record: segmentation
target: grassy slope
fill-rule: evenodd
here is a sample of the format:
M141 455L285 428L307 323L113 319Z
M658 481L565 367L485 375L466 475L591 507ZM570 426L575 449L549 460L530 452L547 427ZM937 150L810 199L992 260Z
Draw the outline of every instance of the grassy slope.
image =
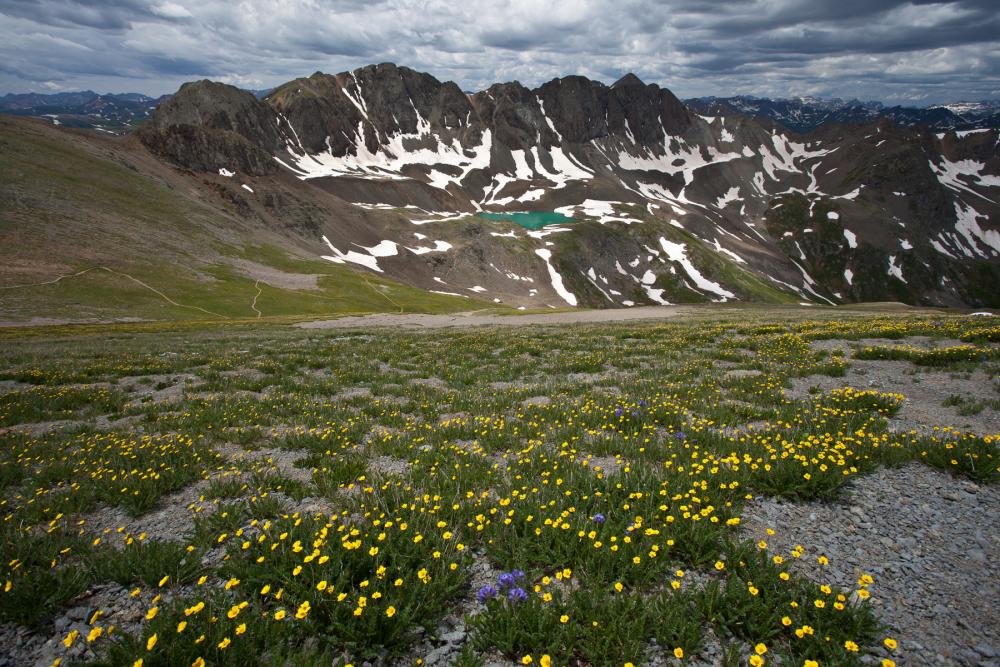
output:
M281 240L250 229L124 166L109 150L106 155L76 136L24 120L0 116L0 287L29 286L0 290L0 320L15 321L39 317L74 319L133 317L156 319L256 317L251 305L259 285L257 307L264 315L335 314L370 312L448 312L493 305L439 295L323 261L293 257L277 245ZM246 259L289 273L318 274L318 290L291 290L256 281L225 262L225 256ZM248 241L245 247L236 246L222 237L225 232ZM38 284L87 269L91 271L47 285Z

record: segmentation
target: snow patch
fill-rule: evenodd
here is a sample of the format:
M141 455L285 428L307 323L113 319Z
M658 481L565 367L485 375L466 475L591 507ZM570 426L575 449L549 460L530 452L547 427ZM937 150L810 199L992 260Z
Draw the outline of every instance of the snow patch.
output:
M623 215L616 214L614 206L623 202L587 199L579 204L565 206L554 209L554 212L570 217L581 215L597 219L602 224L613 222L621 222L626 224L637 223L642 221Z
M659 242L668 259L679 264L699 289L703 289L716 295L721 298L713 300L723 302L736 298L734 294L726 290L718 283L708 280L694 266L687 256L686 244L672 242L660 236Z
M936 239L931 239L930 243L933 248L940 253L952 259L956 259L956 257Z
M383 240L374 246L368 247L355 244L368 251L369 254L374 257L385 257L396 256L398 253L398 247L395 242L388 240Z
M409 165L447 165L459 168L457 176L432 169L428 178L430 186L443 189L452 183L460 183L472 170L489 168L493 137L488 129L483 131L478 145L469 148L463 147L456 137L449 144L433 134L428 121L413 107L418 119L416 132L410 133L400 132L390 136L373 152L368 149L365 140L364 126L367 119L367 112L360 93L355 98L344 88L345 94L366 119L360 121L351 138L354 143L354 152L339 156L334 156L328 136L327 141L328 151L310 155L298 140L293 128L287 118L282 117L297 141L287 141L286 148L293 164L286 164L275 155L276 160L303 180L331 176L354 176L390 180L406 180L401 171ZM430 144L434 147L416 147Z
M981 129L977 129L958 131L956 133L957 136L963 138L970 135L975 134L989 132L994 132L999 131L995 128L985 128Z
M434 252L444 252L451 249L453 246L448 242L440 240L434 241L434 246L421 246L413 247L403 246L409 251L417 255L421 255Z
M382 273L382 269L379 267L377 258L371 254L360 253L354 250L350 250L344 252L335 247L325 235L322 239L332 251L333 255L325 255L320 257L338 264L351 263L363 266L377 272Z
M723 247L722 246L717 238L713 240L713 248L718 252L726 255L738 263L744 264L746 263L744 259L735 253Z
M550 250L542 248L535 250L535 254L544 260L549 273L551 283L553 288L562 299L571 306L577 306L577 299L574 294L568 291L565 286L562 277L551 263L552 254Z
M935 164L932 160L929 164L941 184L954 190L970 193L994 203L998 203L974 190L969 186L973 183L988 187L1000 187L1000 177L982 173L985 168L984 163L969 159L952 162L942 156L940 164Z
M619 152L617 163L620 168L630 170L657 171L670 175L681 173L683 176L685 187L692 183L695 171L710 165L727 162L742 157L739 153L722 153L713 146L691 146L678 137L670 137L662 127L664 138L663 146L656 149L663 151L658 155L647 153L636 157L626 152ZM672 197L655 197L673 199ZM677 198L683 201L682 196Z
M888 259L888 275L896 278L905 283L907 282L903 276L901 267L896 264L896 256L892 255Z
M550 235L563 232L568 232L573 231L568 227L563 227L552 225L536 230L531 230L526 232L527 235L533 238L541 240Z
M956 200L954 206L957 220L955 228L966 240L969 246L980 256L987 257L991 254L989 250L994 254L1000 254L1000 232L990 229L984 229L979 225L978 218L987 216L980 216L976 210ZM988 251L981 251L977 242L989 249Z
M741 201L739 187L732 187L725 193L718 198L715 205L720 209L724 209L729 203L739 201Z

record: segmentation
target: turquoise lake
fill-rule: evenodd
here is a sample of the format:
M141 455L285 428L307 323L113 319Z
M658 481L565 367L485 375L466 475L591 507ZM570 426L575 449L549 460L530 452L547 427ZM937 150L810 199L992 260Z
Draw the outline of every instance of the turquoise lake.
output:
M513 222L527 229L534 230L540 229L546 226L560 224L573 223L575 219L556 212L532 211L530 212L502 213L490 213L482 212L477 215L485 219L499 221L508 221Z

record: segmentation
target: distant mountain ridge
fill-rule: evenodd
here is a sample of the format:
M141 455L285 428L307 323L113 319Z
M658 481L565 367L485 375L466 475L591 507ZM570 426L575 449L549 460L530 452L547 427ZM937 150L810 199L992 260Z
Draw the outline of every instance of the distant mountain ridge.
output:
M166 95L155 98L136 93L112 94L101 94L89 91L43 94L34 93L20 94L8 94L0 98L0 113L39 117L45 118L57 125L90 129L119 134L129 131L148 119L154 109L170 96Z
M931 105L923 108L885 105L880 102L809 97L791 98L764 98L749 96L703 97L686 99L685 103L697 112L709 115L737 113L760 119L768 119L800 133L809 132L827 123L858 124L871 123L886 117L896 125L907 126L923 125L935 130L969 130L1000 127L1000 100L990 100Z
M811 131L826 123L863 124L887 118L897 125L909 126L923 125L938 131L1000 128L1000 100L938 104L922 107L888 106L880 102L817 97L769 98L742 95L727 97L706 96L684 99L684 103L696 112L711 115L738 113L752 117L771 120L799 133ZM170 98L170 94L153 97L136 93L112 93L100 94L89 90L77 92L9 94L0 97L0 112L47 118L55 124L123 133L131 130L147 120L155 107ZM262 99L277 89L246 89L257 98ZM466 91L467 96L477 94Z

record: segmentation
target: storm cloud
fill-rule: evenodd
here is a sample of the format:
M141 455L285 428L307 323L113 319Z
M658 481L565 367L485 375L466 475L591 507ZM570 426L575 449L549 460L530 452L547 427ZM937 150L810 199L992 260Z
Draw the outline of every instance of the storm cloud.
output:
M816 95L916 104L1000 98L1000 13L996 0L915 1L877 0L644 0L580 0L548 3L528 0L159 0L0 0L0 93L92 89L102 92L141 92L153 95L174 91L184 81L206 77L250 88L266 88L315 71L337 72L387 60L455 81L465 90L479 90L495 82L517 80L532 86L555 77L577 73L608 82L631 70L644 80L666 86L680 96L747 94L777 97Z

